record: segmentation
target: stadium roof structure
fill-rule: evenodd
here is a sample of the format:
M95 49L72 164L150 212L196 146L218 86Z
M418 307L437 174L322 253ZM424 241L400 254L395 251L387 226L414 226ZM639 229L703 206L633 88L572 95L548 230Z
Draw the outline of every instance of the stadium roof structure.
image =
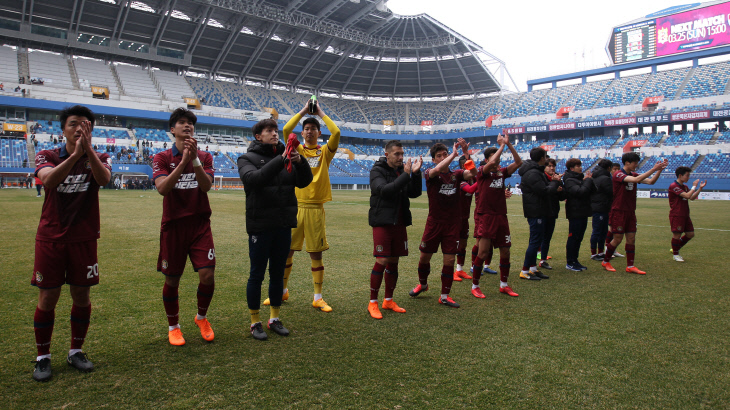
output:
M27 0L3 0L0 4L0 39L7 43L117 61L197 71L213 77L222 76L242 82L258 82L268 87L282 86L293 91L298 89L352 96L398 98L421 98L487 94L502 91L505 77L518 89L504 63L481 47L428 15L402 16L392 13L387 7L385 0Z

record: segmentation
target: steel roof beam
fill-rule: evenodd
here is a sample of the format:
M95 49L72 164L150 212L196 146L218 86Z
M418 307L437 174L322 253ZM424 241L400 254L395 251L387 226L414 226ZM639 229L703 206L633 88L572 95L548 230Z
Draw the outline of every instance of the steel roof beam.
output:
M298 85L305 76L310 70L314 64L319 62L320 58L335 38L328 37L325 41L320 47L314 57L310 59L308 63L295 79L292 83L292 89L295 90Z
M157 47L162 38L171 18L171 14L177 3L177 0L168 0L168 2L165 11L166 11L166 15L163 14L163 18L158 22L158 26L152 38L153 39L152 46Z
M447 92L448 88L445 79L443 75L443 72L441 68L439 59L439 55L436 49L432 49L433 53L433 54L436 59L435 61L443 84L445 93Z
M242 81L248 74L253 67L253 63L258 59L273 35L278 28L280 24L274 24L261 40L257 46L256 50L254 52L239 76L239 80Z
M120 6L114 28L110 37L111 40L116 40L117 36L118 29L124 15L128 12L129 8L130 0L123 0L120 2Z
M347 87L358 70L360 66L364 60L364 56L368 54L370 50L369 46L362 55L362 59L361 57L358 62L354 68L351 72L350 75L347 80L343 86L341 93L344 93Z
M69 21L68 30L67 28L67 33L71 34L74 21L74 16L76 15L77 7L78 9L79 0L74 0L73 7Z
M378 57L378 63L376 66L375 72L373 74L368 88L367 93L369 96L372 87L377 77L377 74L379 70L379 68L382 62L382 56L384 52L384 50L382 50Z
M355 13L342 23L343 28L347 28L353 25L362 18L364 17L375 9L377 8L378 2L372 2Z
M216 59L211 67L211 74L215 74L225 60L233 45L236 41L243 27L246 17L242 15L238 15L235 22L231 26L231 30L227 39L220 51Z
M323 19L328 17L333 13L340 7L348 2L350 0L338 0L334 1L331 1L329 5L319 12L316 17L320 19Z
M315 92L316 91L320 90L325 83L334 75L347 60L354 50L357 44L351 44L350 46L330 69L320 81L315 88Z
M267 82L271 82L273 78L275 78L287 63L294 53L306 34L306 31L300 31L298 36L294 40L280 60L272 71L267 79Z
M208 6L206 10L199 16L199 20L196 29L191 38L189 42L186 50L186 54L192 54L197 46L198 43L201 38L207 22L211 15L213 11L213 7Z
M291 12L296 10L307 2L307 0L290 0L289 4L286 6L285 10L287 13L291 13Z
M467 83L473 92L475 92L475 90L473 85L468 75L456 55L457 54L454 49L450 46L449 47L449 48L453 56L455 61L463 75Z

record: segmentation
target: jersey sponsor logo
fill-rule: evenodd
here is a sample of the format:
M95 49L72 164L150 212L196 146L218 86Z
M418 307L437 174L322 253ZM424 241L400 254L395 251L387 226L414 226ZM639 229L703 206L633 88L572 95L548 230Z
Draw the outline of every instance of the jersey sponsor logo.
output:
M40 154L35 157L36 166L43 164L47 162L47 159L45 155Z
M195 173L188 173L186 174L181 174L179 181L175 184L174 189L193 189L198 188L198 183L195 179Z
M490 188L503 188L503 180L501 179L497 179L493 180L491 184L490 183Z
M161 169L159 164L156 160L154 163L153 161L153 172L157 172Z
M439 190L439 194L441 194L449 196L456 194L456 188L454 184L443 184Z
M112 165L112 159L113 158L109 157L107 159L107 165L111 167Z
M503 175L504 174L500 171L499 170L496 174L497 177L501 178Z
M321 162L321 157L319 156L315 157L311 157L307 158L310 168L316 168L320 166Z
M57 190L60 193L66 193L83 192L87 191L91 183L87 181L89 174L79 174L77 175L68 175L64 181L64 182L58 185Z
M36 273L35 271L35 279L37 283L41 283L42 282L44 278L41 272L37 271Z
M628 191L632 191L634 188L634 183L632 182L630 182L626 184L626 190Z
M170 163L170 167L171 169L175 169L175 165L176 166L174 162L172 163Z

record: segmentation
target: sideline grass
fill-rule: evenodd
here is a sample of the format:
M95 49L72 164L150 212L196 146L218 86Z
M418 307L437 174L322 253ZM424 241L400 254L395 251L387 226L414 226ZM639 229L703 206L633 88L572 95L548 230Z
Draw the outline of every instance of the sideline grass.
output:
M181 325L188 344L180 349L167 345L167 324L161 300L162 276L155 271L162 197L153 191L101 191L102 237L99 242L100 285L92 289L92 321L85 348L97 370L83 375L64 364L69 341L70 298L65 288L58 306L52 349L54 380L41 384L30 379L35 352L32 317L38 291L29 285L33 264L34 238L42 202L31 190L0 190L0 246L2 298L0 350L3 356L0 378L3 408L457 408L469 407L544 408L729 408L730 358L728 343L730 289L724 252L730 240L730 203L698 200L691 204L693 220L698 229L696 238L682 251L686 264L671 261L666 199L639 200L636 265L649 273L645 276L600 271L598 263L587 259L588 237L584 241L580 259L590 269L580 274L563 269L567 220L559 219L552 245L553 266L550 280L534 283L517 279L528 237L519 197L508 201L513 240L511 284L521 296L515 299L497 293L497 278L488 274L482 282L486 300L472 298L467 281L453 285L452 296L463 308L449 309L437 303L439 254L433 260L432 290L413 300L406 294L417 282L417 249L427 212L425 195L412 203L415 225L409 228L411 255L402 260L395 300L408 311L405 315L384 311L384 320L376 321L367 316L368 280L373 263L371 229L367 226L368 192L334 191L334 202L326 205L330 248L325 254L325 298L335 311L327 315L311 308L311 279L307 254L296 254L290 287L292 296L282 309L281 318L293 335L284 339L270 332L267 343L251 339L245 293L248 265L243 192L211 192L213 234L217 253L216 290L209 316L217 336L214 343L203 342L193 321L197 280L189 265L181 282ZM613 266L623 269L626 262L618 258Z

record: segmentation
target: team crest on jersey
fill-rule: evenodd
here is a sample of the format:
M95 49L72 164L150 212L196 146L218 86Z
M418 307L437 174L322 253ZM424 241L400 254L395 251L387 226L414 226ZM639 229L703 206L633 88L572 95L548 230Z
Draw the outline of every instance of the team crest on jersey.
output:
M504 174L500 171L499 170L496 174L498 178L499 177L501 178L503 175Z
M623 227L622 226L618 226L616 230L620 232L624 231L623 230Z
M90 160L87 159L84 164L84 168L89 170L91 169Z
M320 149L319 148L316 152L316 156L317 154L318 156L322 154L322 150Z
M383 252L383 246L381 245L377 245L376 247L376 251L379 252Z
M37 283L41 283L43 280L43 276L38 270L35 274L35 279Z
M173 169L175 168L175 163L173 162L174 163L170 163L170 168Z
M167 269L168 268L168 264L167 260L163 259L162 263L162 267L163 269Z
M455 175L451 175L451 181L456 181L456 177Z

